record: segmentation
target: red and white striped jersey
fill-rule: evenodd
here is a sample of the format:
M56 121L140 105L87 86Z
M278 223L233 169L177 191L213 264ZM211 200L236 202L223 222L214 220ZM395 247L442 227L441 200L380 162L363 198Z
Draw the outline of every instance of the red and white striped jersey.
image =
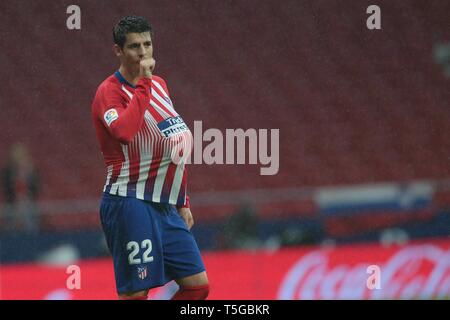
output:
M103 82L97 90L92 106L92 115L94 124L107 169L107 177L103 191L110 194L161 203L169 203L180 207L189 205L189 199L186 194L187 180L187 172L185 166L185 160L191 151L192 147L192 135L187 126L174 108L165 81L161 78L153 75L152 79L141 78L135 86L127 82L118 70Z

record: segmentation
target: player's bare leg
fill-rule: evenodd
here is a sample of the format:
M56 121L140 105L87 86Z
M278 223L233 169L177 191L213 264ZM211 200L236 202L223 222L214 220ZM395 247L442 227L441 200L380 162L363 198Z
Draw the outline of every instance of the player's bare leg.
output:
M197 274L182 278L175 281L180 287L179 291L172 297L172 300L205 300L209 293L209 284L206 272L202 272Z
M148 292L150 290L144 290L140 291L130 293L120 294L119 295L119 300L147 300Z
M202 272L197 274L175 280L178 285L181 286L193 286L204 285L208 284L208 280L206 272Z
M202 272L197 274L175 280L180 287L179 291L172 297L172 300L205 300L209 293L209 284L206 272ZM120 300L146 300L148 295L148 290L144 290L136 292L122 294L118 295Z

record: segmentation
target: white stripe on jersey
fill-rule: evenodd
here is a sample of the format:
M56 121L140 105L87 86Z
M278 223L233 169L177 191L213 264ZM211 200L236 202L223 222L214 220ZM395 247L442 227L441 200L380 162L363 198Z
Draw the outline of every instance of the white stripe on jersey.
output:
M169 95L168 94L163 88L157 81L152 80L152 82L155 86L156 87L162 92L164 96L170 99ZM169 106L169 110L170 110L176 113L176 111L174 109L173 105L167 103ZM165 102L166 102L164 98L163 100L158 94L158 97L156 98L160 98ZM177 115L178 117L178 114Z
M169 202L173 203L177 202L184 174L185 160L180 162L181 159L174 158L174 160L177 159L177 165L173 180L169 198ZM192 149L192 136L190 132L182 132L183 137L181 141L181 145L180 147L176 141L175 144L172 148L176 153L183 149L183 158L188 157Z
M183 163L177 165L175 174L170 193L169 200L170 203L175 203L177 202L179 193L181 186L184 170L185 164Z
M168 158L167 153L166 145L165 142L163 146L164 151L164 155L161 161L155 181L153 192L152 201L155 202L160 202L164 183L169 166L169 165L171 161L170 156Z
M160 107L159 107L157 103L152 100L150 102L151 104L161 116L161 117L166 118L170 118L171 116Z
M104 192L106 191L106 187L109 185L113 170L113 165L109 165L108 167L107 165L107 177L106 182L104 186L103 191Z
M164 106L171 112L174 113L175 116L179 116L178 115L174 109L171 104L170 104L157 93L156 90L152 90L152 95Z
M161 138L161 134L159 130L158 129L156 120L153 117L150 113L151 112L146 111L144 118L146 124L150 134L150 141L149 143L151 148L153 148L155 143L161 144L160 140Z
M121 144L123 155L124 153L125 160L122 165L122 168L118 178L116 182L119 186L118 195L123 196L127 196L127 185L129 181L129 167L130 163L129 158L127 145Z
M129 90L128 91L124 85L123 84L122 87L121 87L124 92L128 95L131 100L133 95Z
M150 142L151 138L144 129L138 136L140 149L140 158L139 177L136 186L136 197L139 199L144 200L145 187L148 176L150 166L152 157L152 150ZM145 124L149 129L151 125L148 125L147 121L152 118L150 113L147 109L144 114L144 118Z
M152 82L163 94L164 95L167 97L169 97L168 95L163 88L157 81L153 80L152 81Z
M113 183L111 186L110 190L110 194L117 195L118 184L117 183Z

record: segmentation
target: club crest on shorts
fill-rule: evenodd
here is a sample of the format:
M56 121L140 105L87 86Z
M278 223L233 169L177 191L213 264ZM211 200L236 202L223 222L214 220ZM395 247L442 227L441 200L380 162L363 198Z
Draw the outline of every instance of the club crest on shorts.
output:
M143 267L137 267L138 275L138 277L142 280L146 278L148 274L147 269L147 267L145 266Z

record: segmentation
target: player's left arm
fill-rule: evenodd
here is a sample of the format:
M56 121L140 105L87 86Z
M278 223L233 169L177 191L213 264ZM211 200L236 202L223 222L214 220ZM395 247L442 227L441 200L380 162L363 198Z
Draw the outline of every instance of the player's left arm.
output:
M191 229L194 223L194 221L193 216L189 207L179 207L177 208L178 212L185 222L189 230L190 229Z
M186 199L185 204L181 206L177 206L177 208L178 212L185 222L189 230L190 229L191 229L194 223L194 219L192 213L190 209L190 200L188 195L186 195ZM167 94L169 97L170 95L166 82L165 81L165 80L160 77L154 76L154 80L156 80L163 88ZM187 179L187 169L185 168L184 167L185 173L184 179Z

